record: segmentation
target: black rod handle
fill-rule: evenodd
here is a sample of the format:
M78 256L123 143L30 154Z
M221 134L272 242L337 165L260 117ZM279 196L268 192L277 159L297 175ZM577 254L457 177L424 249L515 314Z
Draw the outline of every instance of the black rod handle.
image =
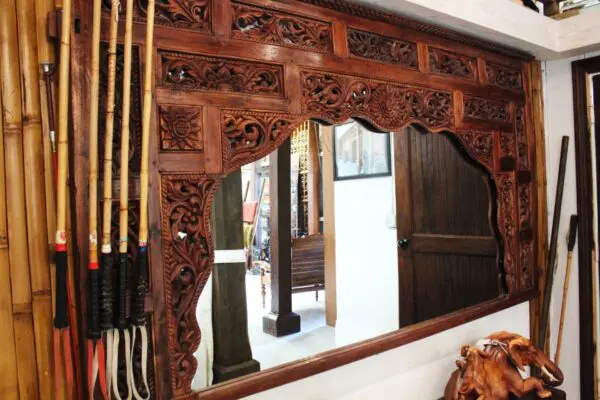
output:
M59 329L63 329L69 327L68 308L67 279L67 253L66 248L63 249L57 249L55 254L56 268L55 288L56 294L55 314L54 323L54 328Z
M569 229L567 244L568 244L568 252L572 252L574 248L577 234L578 221L578 217L575 213L574 215L571 215Z
M97 339L101 338L100 323L99 316L100 312L99 285L99 271L97 265L89 267L88 272L88 280L89 286L88 290L89 295L88 300L88 338L93 339Z
M117 306L115 320L115 327L120 330L127 329L128 325L126 315L126 293L127 277L128 255L127 253L120 253L119 256L118 277L117 286L118 293Z
M146 321L145 308L145 300L148 290L148 246L140 246L136 260L134 276L134 282L131 303L131 323L138 326L144 326Z
M113 320L113 290L112 281L113 259L112 253L101 253L100 274L100 326L101 330L109 330L114 328Z

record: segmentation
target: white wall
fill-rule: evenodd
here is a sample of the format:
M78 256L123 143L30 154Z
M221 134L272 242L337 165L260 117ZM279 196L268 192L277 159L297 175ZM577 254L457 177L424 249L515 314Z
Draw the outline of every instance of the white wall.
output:
M443 395L444 388L450 374L455 368L455 361L463 344L474 344L480 339L495 331L502 330L509 330L525 336L529 335L529 307L527 302L514 307L440 333L419 341L301 380L248 397L254 400L330 400L334 399L351 400L399 400L434 400Z
M377 178L334 181L335 232L336 242L336 300L337 304L336 345L341 346L380 335L398 329L399 318L398 309L398 269L396 239L396 230L388 226L387 221L395 208L393 193L394 193L393 177L381 177Z
M551 355L554 356L560 311L565 270L565 263L567 251L565 238L571 214L577 213L574 129L572 80L571 69L571 61L600 54L594 53L566 59L543 62L543 79L546 157L548 184L548 209L549 231L551 228L562 135L570 136L570 142L566 173L557 255L558 264L553 288L550 315L550 335ZM578 399L580 391L579 372L579 312L578 249L575 245L572 265L561 353L560 366L566 376L563 388L571 399Z

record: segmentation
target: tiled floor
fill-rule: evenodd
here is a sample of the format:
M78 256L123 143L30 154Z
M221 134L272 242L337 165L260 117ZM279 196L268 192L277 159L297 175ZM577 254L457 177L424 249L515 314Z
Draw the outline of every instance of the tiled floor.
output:
M270 309L270 292L267 287L266 306L262 308L262 300L260 288L260 275L246 275L246 287L248 310L248 330L253 356L261 365L261 370L317 354L335 348L335 329L326 325L325 320L325 295L323 291L319 291L319 298L316 302L315 292L298 293L293 294L292 303L293 311L301 316L301 332L278 338L264 333L262 329L262 318Z

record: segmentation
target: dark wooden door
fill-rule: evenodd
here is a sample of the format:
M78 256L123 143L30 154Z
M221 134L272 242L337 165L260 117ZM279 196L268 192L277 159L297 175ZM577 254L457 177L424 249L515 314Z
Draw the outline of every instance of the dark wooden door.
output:
M394 148L399 274L400 322L401 327L448 313L497 297L499 293L499 283L497 265L498 246L490 220L491 209L489 176L470 161L464 152L447 135L423 133L409 126L404 130L394 134Z

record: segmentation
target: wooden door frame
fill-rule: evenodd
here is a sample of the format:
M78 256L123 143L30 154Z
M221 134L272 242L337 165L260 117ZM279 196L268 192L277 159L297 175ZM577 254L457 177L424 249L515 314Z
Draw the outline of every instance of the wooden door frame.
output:
M592 159L591 134L589 130L588 99L588 78L589 74L600 72L600 56L572 62L574 130L576 162L577 207L579 224L578 229L579 310L580 326L579 334L580 340L580 397L590 399L594 397L596 381L595 361L596 353L596 345L594 341L594 331L593 304L595 300L593 295L592 268L599 268L592 264L591 252L594 248L594 232L593 219L594 215L593 192L593 170ZM596 124L596 141L600 140L598 124Z

